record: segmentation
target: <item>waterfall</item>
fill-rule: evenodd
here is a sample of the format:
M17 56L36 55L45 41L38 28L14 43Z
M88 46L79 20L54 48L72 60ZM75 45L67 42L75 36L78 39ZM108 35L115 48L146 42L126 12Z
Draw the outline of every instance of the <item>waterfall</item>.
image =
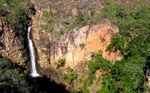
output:
M36 66L35 55L33 43L31 39L30 40L30 35L31 27L28 27L28 42L30 55L31 65L31 75L32 77L36 77L40 76L37 72Z

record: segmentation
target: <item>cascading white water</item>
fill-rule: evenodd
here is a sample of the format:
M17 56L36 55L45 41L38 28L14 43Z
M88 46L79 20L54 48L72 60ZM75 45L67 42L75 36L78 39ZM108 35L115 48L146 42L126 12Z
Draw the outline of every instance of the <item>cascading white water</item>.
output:
M35 55L33 43L31 39L30 40L30 35L31 27L28 27L28 42L30 55L31 65L31 75L32 77L36 77L40 76L37 72L35 59Z

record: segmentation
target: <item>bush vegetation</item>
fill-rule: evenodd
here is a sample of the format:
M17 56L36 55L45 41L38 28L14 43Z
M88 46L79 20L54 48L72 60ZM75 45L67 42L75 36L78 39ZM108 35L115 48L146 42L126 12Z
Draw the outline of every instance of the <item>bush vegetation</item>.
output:
M66 61L66 59L65 58L62 58L58 59L58 60L56 64L57 68L63 67L65 65Z
M3 58L0 58L0 77L1 75L0 80L0 92L3 93L26 93L30 92L30 88L32 87L29 87L27 81L26 82L26 77L27 71L23 70L16 65L17 64L12 63L7 60Z
M104 59L100 53L93 53L92 58L93 59L88 62L88 66L90 71L89 82L88 82L90 86L92 84L94 79L95 79L95 74L96 70L102 69L103 71L108 72L111 66L110 62L108 60Z
M65 27L68 29L72 29L80 25L84 25L83 24L85 21L85 15L83 15L80 11L78 14L72 22Z
M108 47L109 50L114 50L112 51L120 50L123 56L125 57L121 60L116 62L111 68L112 70L109 75L106 75L103 79L103 86L101 90L97 93L142 93L146 90L145 89L144 83L146 78L145 73L148 68L147 69L147 64L149 64L150 50L149 52L150 44L150 38L149 40L150 34L150 26L149 28L150 22L150 12L150 7L148 4L141 2L133 2L137 6L128 5L122 4L124 3L111 2L111 0L106 0L104 10L103 8L103 13L101 16L104 18L108 19L114 23L118 26L120 30L119 35L117 35L113 38L112 39L111 43Z
M150 6L143 1L131 1L132 4L127 5L121 2L122 1L105 0L104 7L102 11L99 16L95 19L106 19L110 21L118 26L120 31L117 35L112 38L111 43L107 48L110 52L111 51L115 52L119 50L124 57L122 60L116 62L112 65L99 54L95 54L91 57L94 58L88 62L88 64L90 71L90 75L89 82L90 86L92 84L94 79L95 79L95 74L96 70L101 69L104 71L108 71L107 72L103 78L103 84L102 88L97 92L100 93L142 93L147 90L146 89L145 83L146 77L146 70L147 70L149 66L146 66L149 64L150 52L150 38L149 40L150 34L150 26L149 28L150 22ZM109 73L109 69L111 69L110 71Z
M73 71L71 72L67 75L67 81L68 83L72 83L72 82L77 76L77 74Z
M102 70L107 71L108 70L110 66L110 62L108 60L104 59L100 53L93 53L92 57L92 61L91 59L88 63L89 68L91 73L95 73L95 71L99 69L104 69Z
M52 32L53 30L52 22L55 18L56 20L56 15L54 13L50 12L45 12L44 14L43 12L42 19L42 20L46 20L46 23L45 24L41 24L41 28L46 31Z
M52 32L53 28L50 23L45 24L41 25L41 28L46 31Z
M1 16L3 21L13 29L14 32L15 30L16 35L22 35L24 37L26 33L28 25L29 25L29 21L30 19L29 15L31 15L35 14L36 10L35 12L34 6L28 1L30 0L1 0L0 9L0 10L2 13L2 15ZM5 6L6 5L8 6Z
M71 84L72 83L75 78L76 80L77 74L72 68L68 67L67 69L67 73L63 74L62 73L62 78L64 78L65 79L67 83Z
M79 45L82 50L86 45L84 44L86 43L80 43Z

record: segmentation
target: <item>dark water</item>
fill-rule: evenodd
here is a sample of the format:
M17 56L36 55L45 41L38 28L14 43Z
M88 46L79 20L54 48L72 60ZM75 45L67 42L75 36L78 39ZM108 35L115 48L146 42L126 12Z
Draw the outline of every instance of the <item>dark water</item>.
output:
M13 88L9 86L6 86L2 88L0 88L0 93L68 93L70 92L66 90L64 85L60 84L56 84L54 81L50 81L48 78L44 77L40 77L36 78L29 77L27 78L28 86L29 87L31 88L25 92L21 92L17 90L19 89L16 87Z
M33 78L29 76L27 78L27 83L28 81L30 86L31 84L33 87L31 91L31 93L69 93L65 88L65 86L61 84L57 84L53 81L49 81L51 80L45 77L46 76L42 77L39 77Z

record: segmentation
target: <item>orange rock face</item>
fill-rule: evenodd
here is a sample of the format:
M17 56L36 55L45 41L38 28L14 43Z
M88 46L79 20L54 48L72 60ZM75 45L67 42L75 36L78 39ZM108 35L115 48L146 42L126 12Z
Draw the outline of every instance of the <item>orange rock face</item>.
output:
M116 60L120 60L122 57L119 52L111 52L107 51L107 47L110 43L112 37L119 32L119 31L118 27L110 23L109 21L105 20L93 24L72 28L72 30L68 30L64 29L66 25L70 24L73 20L71 19L76 19L77 14L78 16L79 10L83 15L87 15L90 16L99 12L103 6L103 0L99 0L95 2L89 2L89 0L78 0L76 1L72 0L64 3L63 1L59 1L55 2L56 3L50 1L45 4L46 5L40 6L42 2L37 2L37 0L32 0L35 5L36 11L37 9L36 14L32 19L32 27L33 31L32 35L36 50L37 50L36 55L38 60L37 61L40 67L40 70L43 69L40 73L48 76L53 79L57 82L61 82L60 72L61 73L67 73L67 69L65 68L70 67L74 69L72 70L75 70L77 74L87 74L88 72L88 67L86 62L91 59L92 52L97 52L101 51L102 56L106 59L110 60L113 64ZM59 18L52 20L49 21L43 18L45 16L43 16L45 12L51 13L51 12L55 14ZM64 67L57 68L56 69L58 60L64 58L66 62ZM53 31L51 32L48 30L41 27L42 24L47 25L51 25L53 27ZM100 77L103 73L97 72L96 77ZM63 28L63 33L60 34L60 32ZM90 6L87 9L86 6ZM93 10L91 12L91 9L95 9Z
M87 46L84 48L86 48L88 52L97 52L99 49L102 53L102 56L107 59L111 61L111 62L115 62L116 60L120 60L121 56L121 55L118 54L120 53L116 53L115 51L115 53L107 51L106 50L108 45L110 44L112 36L119 32L119 30L115 26L111 24L106 22L105 24L105 22L101 22L100 25L100 27L93 27L91 32L88 36L86 42L87 40Z
M91 56L92 52L96 52L101 51L103 57L111 61L112 62L116 62L114 61L119 60L122 58L119 52L112 52L106 51L107 47L110 43L112 36L119 32L118 28L107 21L103 21L98 23L99 24L91 25L87 25L81 28L75 29L73 31L65 33L64 35L59 36L56 41L52 41L54 40L51 35L50 33L43 31L39 30L41 29L37 27L35 19L33 22L33 27L34 31L33 34L33 38L35 42L35 46L37 50L37 52L39 59L39 65L44 68L50 67L49 66L49 64L47 64L48 59L49 60L51 64L51 66L55 67L55 64L59 58L64 58L66 59L66 63L64 69L69 66L73 68L74 66L80 62L87 61L91 59ZM63 68L61 68L62 70L63 72Z

